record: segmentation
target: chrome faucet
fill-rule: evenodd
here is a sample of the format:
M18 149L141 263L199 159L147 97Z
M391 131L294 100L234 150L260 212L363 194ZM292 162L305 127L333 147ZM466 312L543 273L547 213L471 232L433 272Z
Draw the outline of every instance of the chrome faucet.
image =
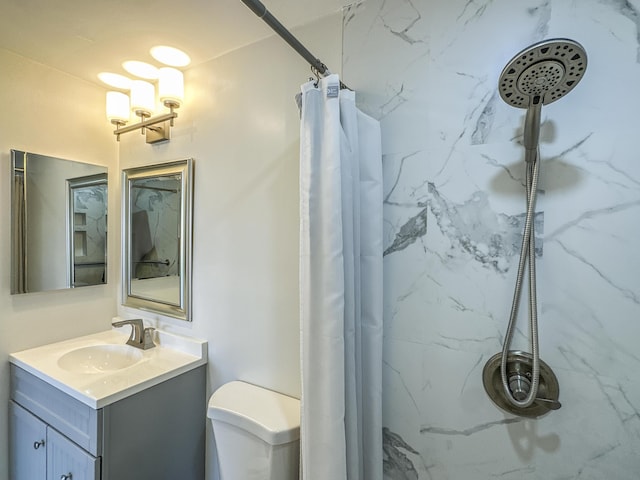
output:
M152 337L152 333L155 329L152 327L145 328L142 319L129 319L127 320L118 321L111 323L115 327L121 327L127 325L131 325L132 328L130 336L126 343L128 345L145 350L155 347Z

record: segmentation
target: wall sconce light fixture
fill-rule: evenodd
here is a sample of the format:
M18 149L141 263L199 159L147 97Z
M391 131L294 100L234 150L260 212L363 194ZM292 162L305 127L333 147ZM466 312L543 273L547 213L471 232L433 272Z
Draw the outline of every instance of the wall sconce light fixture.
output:
M146 135L146 142L152 144L170 140L170 129L174 124L174 120L178 115L174 110L180 107L184 98L184 79L181 71L171 67L165 67L157 68L143 62L128 61L123 64L124 68L134 75L151 80L157 78L158 98L161 104L169 109L169 113L153 116L156 103L155 85L148 81L142 80L135 80L127 82L127 78L119 74L100 73L99 78L104 82L114 87L130 90L130 95L117 91L108 91L106 98L106 110L108 120L116 126L114 133L119 142L121 134L141 129L141 134ZM139 118L139 122L127 125L132 113ZM110 83L110 78L116 78L117 82Z

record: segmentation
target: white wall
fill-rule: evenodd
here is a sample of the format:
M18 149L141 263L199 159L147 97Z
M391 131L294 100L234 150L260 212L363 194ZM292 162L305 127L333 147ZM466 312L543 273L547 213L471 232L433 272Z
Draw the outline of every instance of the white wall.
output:
M228 381L240 379L296 396L300 394L299 361L298 268L298 184L299 116L294 97L310 74L309 66L279 38L272 37L187 70L185 75L186 101L179 111L170 143L157 146L147 145L138 133L121 136L120 167L125 168L190 157L195 159L193 314L193 324L160 318L161 327L207 339L209 343L209 392ZM309 49L335 71L340 69L341 15L337 13L294 32ZM216 478L210 431L208 426L208 478ZM156 319L154 315L120 307L120 314Z
M387 479L599 479L636 480L640 471L640 398L638 339L640 335L640 225L640 165L637 152L640 70L640 6L636 1L502 0L367 0L345 10L344 80L357 89L360 106L382 122L385 181L385 304L384 385L385 469ZM537 40L565 36L583 43L590 62L582 82L563 99L543 108L541 193L537 206L542 216L538 281L542 357L559 376L561 409L537 420L524 420L504 413L489 401L481 381L483 364L500 349L511 305L524 207L522 129L524 111L510 107L496 94L499 72L515 54ZM520 332L526 332L526 299L520 314ZM527 345L519 332L514 347Z
M0 471L0 480L8 477L7 409L9 382L8 353L68 338L106 329L116 310L116 279L118 275L119 251L119 216L114 199L117 190L110 185L117 176L117 146L104 115L104 90L57 71L35 63L0 49L0 103L2 110L0 117L0 364ZM11 148L108 166L109 170L109 284L80 289L10 296L10 201L11 183L10 152Z

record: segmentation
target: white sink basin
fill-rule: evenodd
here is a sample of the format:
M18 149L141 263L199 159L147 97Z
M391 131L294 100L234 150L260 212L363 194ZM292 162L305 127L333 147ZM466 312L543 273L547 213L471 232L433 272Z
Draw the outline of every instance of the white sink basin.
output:
M143 358L142 351L136 349L127 345L105 344L84 347L69 351L63 355L58 359L58 366L63 369L72 373L91 374L96 374L115 371L127 368L139 362Z
M17 352L10 354L9 359L14 366L21 368L68 394L92 408L98 409L129 396L207 363L207 342L159 330L155 330L154 341L157 346L144 351L125 344L129 335L120 329L110 330Z

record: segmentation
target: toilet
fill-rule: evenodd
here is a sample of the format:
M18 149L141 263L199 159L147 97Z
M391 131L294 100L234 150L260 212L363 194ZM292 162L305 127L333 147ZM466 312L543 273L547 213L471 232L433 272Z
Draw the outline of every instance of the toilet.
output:
M294 398L241 381L233 381L222 386L214 392L209 401L207 415L212 423L219 467L220 480L298 480L299 473L300 401Z

